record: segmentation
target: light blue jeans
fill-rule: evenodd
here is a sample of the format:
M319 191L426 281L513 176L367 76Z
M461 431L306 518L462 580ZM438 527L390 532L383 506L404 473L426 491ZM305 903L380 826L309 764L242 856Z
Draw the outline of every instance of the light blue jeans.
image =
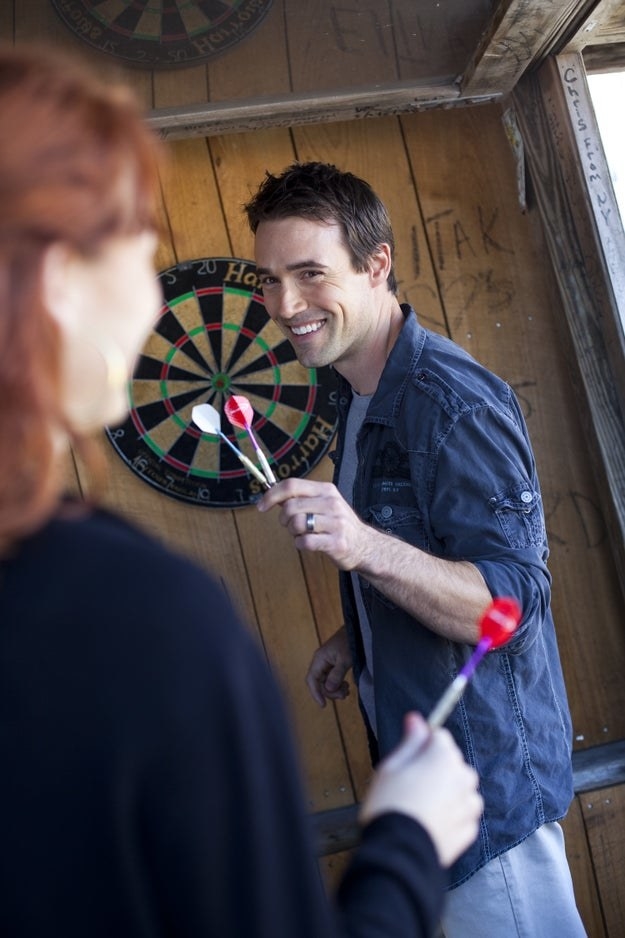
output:
M576 907L572 883L564 846L564 835L558 823L544 825L519 845L492 860L463 884L447 892L442 927L445 938L557 938L586 938L586 932Z

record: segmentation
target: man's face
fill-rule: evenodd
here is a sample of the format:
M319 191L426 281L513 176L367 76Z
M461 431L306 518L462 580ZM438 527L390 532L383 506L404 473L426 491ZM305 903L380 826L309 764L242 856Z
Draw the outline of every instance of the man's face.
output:
M373 297L369 272L356 272L338 226L334 223L323 223L296 217L261 222L257 229L255 247L257 272L264 296L266 310L290 341L300 362L307 367L321 367L325 365L343 363L358 360L358 355L365 355L367 338L372 326Z

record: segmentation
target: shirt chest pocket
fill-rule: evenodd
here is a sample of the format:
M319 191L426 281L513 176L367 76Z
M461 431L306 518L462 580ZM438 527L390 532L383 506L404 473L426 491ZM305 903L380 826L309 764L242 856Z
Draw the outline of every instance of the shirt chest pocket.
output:
M546 541L546 533L540 495L533 487L524 482L510 488L504 492L491 497L489 503L497 518L509 546L514 549L524 549L530 547L542 547Z
M367 511L365 519L369 524L386 533L397 537L417 547L427 549L427 540L422 515L414 505L407 507L387 503L373 504Z

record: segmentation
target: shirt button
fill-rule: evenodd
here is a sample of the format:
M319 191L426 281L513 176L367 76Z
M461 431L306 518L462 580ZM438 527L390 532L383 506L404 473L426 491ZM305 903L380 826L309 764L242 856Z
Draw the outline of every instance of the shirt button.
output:
M381 510L381 514L384 519L388 519L392 516L393 512L393 510L391 506L383 506Z
M531 492L526 490L521 493L520 497L522 501L526 504L530 503L531 502L533 497Z

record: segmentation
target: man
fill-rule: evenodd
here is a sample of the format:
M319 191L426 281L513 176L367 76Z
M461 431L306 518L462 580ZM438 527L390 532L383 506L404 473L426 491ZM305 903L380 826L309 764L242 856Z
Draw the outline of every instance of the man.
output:
M335 484L292 478L270 489L258 504L261 512L280 505L280 517L299 549L324 552L339 568L345 625L314 654L306 682L318 704L347 695L346 674L352 666L375 760L398 743L404 712L415 709L427 714L464 663L478 639L478 618L494 596L515 596L524 611L520 627L508 645L486 656L447 725L478 774L485 807L478 839L453 866L443 923L446 938L585 935L575 904L559 820L572 799L571 725L551 613L546 534L535 463L523 416L511 389L453 343L421 327L412 308L398 303L393 268L394 239L385 207L366 182L323 163L292 165L279 176L268 175L245 210L255 237L257 271L268 314L290 339L300 363L308 367L334 366L339 378L339 426Z

